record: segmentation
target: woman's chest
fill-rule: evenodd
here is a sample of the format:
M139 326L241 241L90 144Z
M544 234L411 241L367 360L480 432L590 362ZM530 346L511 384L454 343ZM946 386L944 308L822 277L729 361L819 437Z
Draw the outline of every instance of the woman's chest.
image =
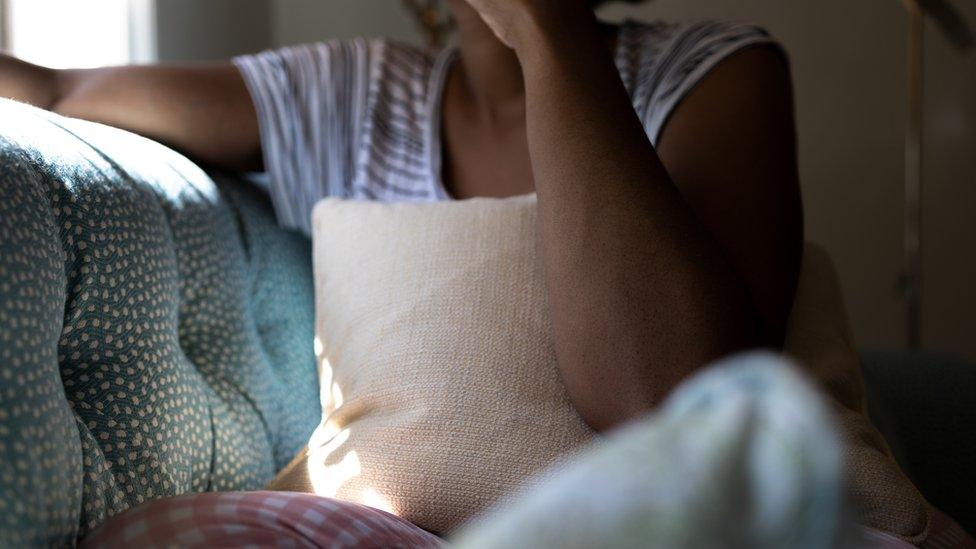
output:
M442 167L440 176L444 187L450 196L459 199L479 197L502 198L527 194L534 192L534 178L523 110L506 118L498 117L492 119L465 107L449 87L443 105L442 127L440 131Z
M472 131L462 131L455 134L446 131L444 143L442 181L449 195L458 199L479 197L502 198L527 194L534 192L534 182L528 144L524 133L504 137L479 135Z

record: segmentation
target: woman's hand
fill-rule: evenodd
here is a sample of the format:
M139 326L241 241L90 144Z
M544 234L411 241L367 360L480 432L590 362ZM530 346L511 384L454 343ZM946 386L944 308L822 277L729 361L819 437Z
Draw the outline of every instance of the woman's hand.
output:
M530 43L530 38L539 33L549 30L563 29L576 23L590 21L595 21L592 10L584 0L464 0L475 9L486 23L503 43L517 52Z

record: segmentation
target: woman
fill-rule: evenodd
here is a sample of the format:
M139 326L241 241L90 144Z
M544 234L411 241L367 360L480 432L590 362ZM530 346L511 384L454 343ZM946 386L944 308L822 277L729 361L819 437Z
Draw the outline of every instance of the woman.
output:
M179 67L131 67L55 72L7 58L0 60L0 93L69 115L118 126L163 141L207 163L238 170L268 168L277 212L283 224L308 230L310 208L326 195L394 200L429 200L538 193L542 235L560 368L575 405L589 425L604 430L652 408L669 389L705 363L739 349L781 343L798 274L803 232L790 81L782 52L758 29L723 25L601 25L593 15L594 0L447 0L459 32L459 48L432 56L388 41L325 43L237 59L234 63ZM618 365L608 376L603 364Z
M432 55L386 41L331 42L261 54L212 65L53 71L0 57L0 93L67 115L115 125L164 142L202 161L229 169L269 171L277 214L283 224L308 231L311 206L325 196L417 201L512 196L536 191L559 366L573 402L586 422L598 430L606 430L653 408L672 387L710 361L743 348L780 345L796 287L803 238L790 79L782 51L760 30L726 24L602 26L592 12L600 0L446 0L459 30L459 48Z

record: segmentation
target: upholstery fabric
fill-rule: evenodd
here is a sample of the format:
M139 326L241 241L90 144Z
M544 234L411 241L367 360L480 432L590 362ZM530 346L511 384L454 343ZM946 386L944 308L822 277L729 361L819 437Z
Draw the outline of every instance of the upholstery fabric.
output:
M576 413L561 382L552 343L541 262L536 260L535 199L518 198L431 204L382 204L373 202L327 201L318 206L312 218L324 410L323 422L310 444L309 456L281 476L270 488L301 491L384 507L425 529L442 535L450 532L499 498L524 485L531 476L592 439L593 434Z
M264 195L229 177L213 179L187 159L152 141L115 129L61 117L9 101L0 101L0 496L0 546L67 546L116 513L146 501L191 492L260 489L306 441L320 418L313 350L312 287L308 239L278 230Z
M896 462L886 440L872 422L868 414L867 393L838 277L829 255L818 246L806 246L799 286L788 327L785 348L786 353L800 362L831 399L835 412L835 419L845 440L844 452L849 484L861 524L894 535L907 542L917 545L925 541L931 532L932 509Z

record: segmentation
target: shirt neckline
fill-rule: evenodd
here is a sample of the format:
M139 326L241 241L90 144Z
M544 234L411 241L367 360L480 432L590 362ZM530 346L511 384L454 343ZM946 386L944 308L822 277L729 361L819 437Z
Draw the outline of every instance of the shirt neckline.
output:
M448 192L444 183L443 175L443 101L451 70L461 55L456 45L442 50L437 54L431 76L430 88L434 92L430 94L429 107L430 123L427 128L426 135L426 143L428 151L428 163L430 171L429 175L434 183L434 192L436 200L454 200L453 196ZM632 20L627 19L618 24L617 32L618 36L613 55L614 61L619 70L629 33L634 25Z
M430 122L427 127L426 136L429 159L430 178L434 183L434 191L437 200L454 200L447 190L443 178L443 101L450 71L459 57L459 50L455 46L443 50L437 55L431 77L431 88L433 92L430 96L429 108L430 114Z

